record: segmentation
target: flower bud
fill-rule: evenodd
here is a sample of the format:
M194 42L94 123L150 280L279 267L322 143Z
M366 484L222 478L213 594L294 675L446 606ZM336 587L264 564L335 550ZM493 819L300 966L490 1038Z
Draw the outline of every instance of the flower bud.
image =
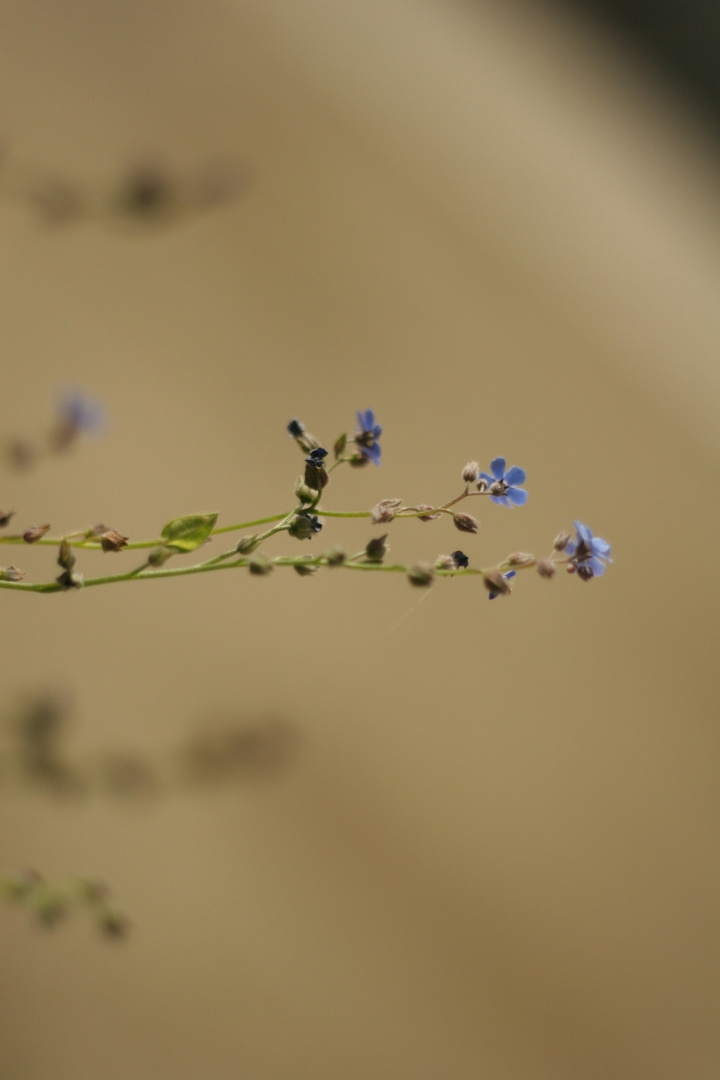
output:
M481 524L475 518L468 514L463 512L454 514L453 519L456 528L461 531L476 534Z
M342 456L345 451L347 444L347 434L341 434L336 441L333 448L336 461Z
M536 568L539 575L544 578L550 579L556 574L556 568L551 559L544 558L537 561Z
M240 554L249 554L255 550L260 543L260 539L256 533L242 538L237 544L236 551Z
M302 477L298 477L295 484L294 493L299 502L306 504L316 503L319 498L319 491L311 488L306 485Z
M310 539L314 533L321 531L322 525L318 517L307 513L304 513L295 515L288 528L289 535L301 540Z
M317 565L307 565L313 562L313 556L308 556L303 558L294 564L294 569L299 576L311 576L317 572Z
M394 518L394 511L398 509L403 503L403 499L384 499L371 509L371 521L374 525L391 522Z
M32 526L23 533L23 540L29 544L37 542L40 539L50 530L50 524L40 526Z
M408 580L413 585L419 587L426 587L431 585L433 580L434 574L433 569L428 563L417 563L410 567L407 573Z
M508 595L511 591L511 586L505 576L497 569L483 570L483 581L491 596L496 595Z
M571 535L563 530L558 534L553 542L553 550L560 552L564 551L571 539Z
M65 570L72 570L76 562L76 558L68 541L65 537L61 542L57 561L58 565Z
M307 457L305 466L304 481L305 485L310 489L319 492L329 483L329 477L321 459L317 461L313 461Z
M434 570L452 570L456 569L456 565L454 559L451 555L441 554L437 558L434 564Z
M79 589L83 587L84 583L84 576L80 573L70 570L64 570L55 580L60 587L66 591L72 589Z
M467 483L473 483L477 481L479 470L479 463L475 461L471 461L466 464L462 471L462 478Z
M440 517L440 513L427 513L418 515L418 520L425 522L434 520ZM418 504L417 510L433 511L433 507L427 504Z
M389 548L387 542L387 533L381 536L372 538L366 546L365 553L366 561L373 563L382 563L385 555Z
M130 928L130 924L126 918L111 910L105 910L98 919L98 926L102 934L108 938L121 939L127 936Z
M272 572L273 566L267 557L261 554L257 554L252 556L248 562L248 568L251 574L258 576L263 576Z
M476 487L478 492L484 493L488 491L488 485L486 479L480 478L477 482Z
M347 557L346 552L338 547L333 547L324 557L328 566L333 567L339 566L344 564Z
M128 538L122 535L116 530L111 529L102 533L99 538L103 552L117 552L127 545Z
M0 511L0 527L4 527L7 526L13 516L15 515L16 511L13 510L9 511Z
M532 554L521 552L517 552L509 555L506 561L508 566L515 567L528 567L535 564L535 558Z
M15 582L20 581L25 576L25 572L13 566L6 567L0 567L0 580Z
M147 560L150 565L154 567L162 567L176 552L170 548L165 547L161 547L152 551Z
M466 569L469 565L469 557L460 550L453 551L450 556L453 561L455 567L459 569Z

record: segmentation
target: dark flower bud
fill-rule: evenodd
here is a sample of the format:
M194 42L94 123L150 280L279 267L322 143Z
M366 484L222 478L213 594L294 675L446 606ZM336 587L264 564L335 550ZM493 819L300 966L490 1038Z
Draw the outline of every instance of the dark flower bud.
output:
M75 572L71 570L66 570L55 579L57 583L65 591L72 589L80 589L84 584L84 576L80 573Z
M388 523L394 519L394 512L402 506L403 499L383 499L371 510L371 520L373 524Z
M154 567L161 567L177 552L170 548L165 547L161 547L152 551L147 560L150 565Z
M13 516L15 515L16 511L13 510L9 511L0 511L0 527L4 527L8 525Z
M507 565L513 567L527 567L535 564L535 557L528 553L520 552L516 552L507 557Z
M316 447L310 451L306 459L306 463L316 465L323 464L324 458L328 456L328 451L321 447Z
M312 516L306 513L295 515L288 528L289 534L300 540L310 539L314 533L321 531L322 524L317 516Z
M551 559L544 558L537 561L536 568L539 575L544 578L550 579L556 574L556 568Z
M473 483L477 481L479 470L479 463L475 461L471 461L466 464L462 471L462 478L467 483Z
M338 547L334 547L324 556L328 566L333 567L343 565L345 562L347 557L346 552Z
M413 585L419 587L426 587L431 585L433 580L434 574L433 569L429 564L423 563L417 563L410 567L407 573L408 580Z
M370 458L361 452L358 452L351 455L348 460L351 467L358 468L366 466L370 462Z
M459 549L451 553L451 557L456 568L466 569L469 565L469 557Z
M593 569L586 563L577 563L575 566L576 573L581 580L588 581L594 577Z
M418 516L418 520L425 522L440 518L440 513L426 513ZM427 504L419 504L417 508L419 510L433 511L433 507Z
M347 444L347 434L341 434L336 441L334 445L334 451L335 459L337 460L344 454Z
M25 542L30 544L35 542L42 538L50 529L50 524L40 526L32 526L23 533L23 539Z
M294 489L294 493L299 502L306 504L311 504L316 502L319 497L319 491L311 488L306 485L302 477L298 477Z
M319 493L329 482L329 476L320 458L316 464L309 456L306 460L306 464L304 476L304 482L307 487Z
M251 553L258 547L260 540L257 535L253 534L242 538L238 543L236 549L238 553L242 555Z
M453 515L453 520L456 528L461 531L476 534L481 524L473 517L466 513L460 512Z
M564 551L571 539L571 535L563 530L558 534L553 542L553 550L560 552L560 551Z
M59 566L65 570L72 570L76 562L76 558L67 539L63 539L60 544L57 562Z
M20 581L25 576L25 572L13 566L7 567L0 567L0 580L15 582Z
M485 586L492 596L501 595L508 595L511 591L511 586L505 576L498 569L491 569L483 572L483 579Z
M382 563L389 546L386 542L387 540L387 533L381 536L371 539L366 546L365 553L365 557L368 562L377 563Z
M477 481L476 487L479 492L484 493L488 491L488 485L485 479L482 478Z
M308 565L308 563L312 563L313 556L308 556L294 564L294 569L299 576L311 576L317 572L317 565Z
M305 429L304 425L298 419L293 419L287 426L287 430L290 437L299 438L304 433Z
M117 552L127 545L128 538L122 535L117 531L112 529L104 532L100 535L100 541L103 552Z
M272 572L273 567L267 557L261 554L257 554L252 556L248 563L248 568L251 574L258 576L263 576Z

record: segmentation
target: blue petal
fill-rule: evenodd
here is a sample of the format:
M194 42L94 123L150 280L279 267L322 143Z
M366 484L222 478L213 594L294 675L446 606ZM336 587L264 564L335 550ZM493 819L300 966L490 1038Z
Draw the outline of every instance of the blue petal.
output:
M576 520L574 524L579 538L589 545L593 535L590 528Z
M356 414L358 426L361 432L364 430L364 415L360 410Z
M365 413L365 430L369 431L373 428L375 423L374 414L373 410L369 409Z
M510 501L512 503L518 506L524 505L527 501L528 496L528 492L522 488L510 487L507 493L507 497Z
M593 555L608 558L611 550L611 545L604 540L598 537L593 537L590 545Z
M605 571L605 564L594 556L587 560L586 565L588 565L592 571L594 577L601 577Z
M511 505L505 495L497 496L499 495L489 495L492 502L498 505L503 505L509 508Z
M569 540L564 550L567 555L571 557L574 555L576 549L576 545L575 541Z
M382 434L382 427L377 423L372 429L373 438L378 439Z
M504 476L506 462L504 458L499 457L492 460L490 467L494 480L502 480Z
M519 485L525 482L526 478L526 474L524 470L517 466L512 466L507 472L504 478L507 484L511 486L514 485Z
M494 478L488 474L484 472L479 472L479 479L485 480L489 487L494 481Z
M379 444L375 443L370 446L360 446L361 452L373 462L377 467L380 464L381 448Z
M510 570L504 574L505 579L510 579L517 575L515 570Z

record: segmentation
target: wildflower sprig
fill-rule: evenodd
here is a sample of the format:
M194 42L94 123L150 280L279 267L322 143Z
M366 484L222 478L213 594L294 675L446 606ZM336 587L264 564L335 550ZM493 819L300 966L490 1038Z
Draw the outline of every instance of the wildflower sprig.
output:
M511 593L511 582L519 570L534 568L542 578L551 579L560 565L586 582L601 575L610 559L610 545L576 521L577 540L564 531L557 536L547 557L538 559L527 552L514 552L494 565L475 568L469 555L460 550L417 563L387 562L388 533L370 538L362 550L351 555L335 545L318 555L270 554L262 548L273 537L284 532L290 540L305 541L317 540L327 518L367 518L372 526L388 525L402 518L428 522L449 517L458 531L472 535L479 533L480 520L457 506L466 499L482 497L509 510L526 504L525 471L517 465L507 468L505 458L495 457L485 473L476 461L469 461L461 471L463 488L457 495L440 504L407 504L401 498L383 498L370 510L339 511L321 505L333 472L344 463L354 468L371 463L379 466L381 457L379 441L382 431L371 409L357 412L357 430L353 436L341 435L333 442L334 460L329 464L330 452L295 418L286 427L304 457L304 469L294 484L295 507L287 511L234 524L218 526L218 513L189 514L169 521L154 539L135 541L105 524L50 537L50 525L29 526L22 532L0 535L0 543L55 545L61 573L51 581L32 583L23 581L24 573L13 566L0 567L0 588L46 593L63 592L98 585L183 576L220 570L247 569L253 576L266 576L276 569L292 568L301 577L313 576L318 570L339 568L364 572L403 573L413 586L427 587L437 578L452 576L480 576L491 599ZM95 551L117 554L147 549L145 560L125 572L86 577L76 568L78 552ZM216 537L234 532L245 533L232 547L190 565L165 565L173 558L198 551ZM8 524L14 512L0 512L0 529ZM269 526L258 533L246 531Z
M16 876L0 879L0 894L7 900L25 908L38 924L48 929L52 928L67 917L72 910L84 909L90 916L98 931L106 938L115 939L125 938L129 930L128 920L111 905L109 888L103 883L92 879L80 878L61 884L48 883L36 870L26 870Z

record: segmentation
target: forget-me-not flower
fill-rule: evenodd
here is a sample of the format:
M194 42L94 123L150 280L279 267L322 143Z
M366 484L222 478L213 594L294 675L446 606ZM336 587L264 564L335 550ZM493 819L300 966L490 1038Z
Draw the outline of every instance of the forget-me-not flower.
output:
M369 409L364 412L357 411L357 418L359 430L355 437L355 442L362 454L376 465L380 465L381 449L378 440L383 432L380 425L376 424L373 410Z
M613 562L610 557L611 545L603 539L594 536L590 528L580 522L574 521L577 537L576 541L571 540L566 543L565 550L570 557L570 565L574 567L581 579L588 580L594 577L602 576L608 562Z
M493 502L507 507L520 506L526 503L528 496L527 491L518 486L526 480L526 472L521 468L515 465L506 471L506 462L504 458L498 457L493 460L490 465L491 475L484 472L480 472L480 480L485 482L490 493L490 497Z

